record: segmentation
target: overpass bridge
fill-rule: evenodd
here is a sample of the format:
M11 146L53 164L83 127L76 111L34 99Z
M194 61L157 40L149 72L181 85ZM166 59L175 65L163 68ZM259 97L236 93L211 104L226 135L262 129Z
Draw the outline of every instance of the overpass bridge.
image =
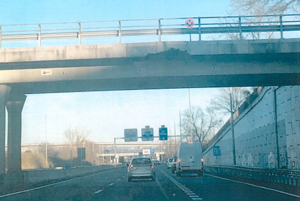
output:
M245 86L299 85L300 81L300 38L288 38L291 32L300 31L300 21L283 19L300 15L282 15L280 16L263 16L269 20L260 23L250 22L249 19L258 16L235 16L204 18L200 17L194 18L194 26L190 27L183 23L186 18L164 19L111 21L99 22L16 25L0 25L0 43L3 47L0 51L0 163L0 173L4 172L5 156L4 146L5 138L5 107L8 113L8 172L21 171L21 119L22 109L26 99L26 94L72 92L122 90L214 87ZM85 37L93 38L106 37L118 37L119 44L83 44ZM122 43L128 36L156 36L158 41L138 43ZM258 33L276 32L280 35L277 39L249 40L248 33ZM6 48L10 41L38 41L38 47ZM76 45L58 43L59 46L44 46L43 43L50 39L64 39L66 38L78 40ZM225 38L237 36L237 40L215 40L211 41L203 40L205 35L216 34L225 34ZM164 41L164 37L169 35L190 36L190 41ZM95 24L109 24L118 22L118 26L102 26L94 27ZM205 24L204 20L214 20ZM150 24L151 20L158 24ZM193 39L198 35L198 41ZM70 25L75 24L75 28Z

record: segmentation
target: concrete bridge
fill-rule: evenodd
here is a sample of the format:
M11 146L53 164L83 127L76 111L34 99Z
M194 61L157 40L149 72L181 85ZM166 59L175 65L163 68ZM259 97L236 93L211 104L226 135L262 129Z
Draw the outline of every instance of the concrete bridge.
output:
M23 106L26 99L26 94L72 92L122 90L185 88L243 86L267 86L300 85L300 39L284 39L269 40L241 40L219 41L199 41L165 42L161 41L152 43L97 45L80 45L75 46L15 48L0 49L0 143L0 172L4 172L5 156L4 146L5 138L5 107L8 113L8 171L21 171L21 115ZM243 29L240 22L240 29L229 30L240 33ZM193 34L196 29L191 29L191 33L187 32L177 32L185 34ZM159 27L158 36L164 31ZM283 27L279 27L279 31L283 33ZM41 32L38 38L41 42ZM297 25L293 30L298 30ZM255 30L260 31L256 26ZM119 36L123 32L118 32Z

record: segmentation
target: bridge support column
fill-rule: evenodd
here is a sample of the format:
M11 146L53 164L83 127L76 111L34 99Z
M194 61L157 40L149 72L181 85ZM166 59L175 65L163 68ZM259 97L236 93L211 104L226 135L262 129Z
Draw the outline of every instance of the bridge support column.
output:
M7 100L6 105L8 113L8 151L7 155L8 159L8 172L16 172L21 171L21 134L22 110L27 96L22 93L11 93Z
M7 95L10 89L11 88L5 85L0 85L0 174L4 173L5 171L5 149L5 140L6 122L6 112L5 105L7 97Z

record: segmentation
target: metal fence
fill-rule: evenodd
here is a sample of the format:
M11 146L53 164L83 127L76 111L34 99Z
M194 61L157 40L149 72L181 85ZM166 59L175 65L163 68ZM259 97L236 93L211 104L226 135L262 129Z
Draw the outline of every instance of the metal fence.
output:
M263 181L283 184L300 187L300 172L298 171L286 170L278 169L274 169L252 168L244 167L226 166L205 166L205 172L207 173L225 176L231 176L239 178L243 178L247 179Z
M37 46L42 46L42 41L50 39L76 39L78 45L82 45L82 39L89 38L117 37L119 42L122 43L122 38L130 36L153 36L157 37L157 41L162 41L162 36L166 35L189 35L192 41L191 35L198 35L198 40L202 40L202 36L209 34L226 34L227 39L260 39L260 33L268 33L272 36L275 31L280 34L279 38L284 38L284 32L300 31L300 15L296 14L288 15L274 15L252 16L229 16L207 17L175 18L144 19L136 20L120 20L100 21L78 22L45 23L35 24L26 24L0 25L0 49L3 42L12 41L25 41L23 40L37 41Z

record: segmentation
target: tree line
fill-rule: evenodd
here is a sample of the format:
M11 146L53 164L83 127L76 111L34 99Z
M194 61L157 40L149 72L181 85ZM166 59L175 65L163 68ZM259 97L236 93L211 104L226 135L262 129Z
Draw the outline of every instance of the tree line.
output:
M181 116L181 127L182 135L187 135L186 140L195 140L199 141L202 145L207 144L209 140L213 137L223 124L223 118L227 115L231 113L230 90L229 88L220 88L218 94L214 96L208 106L204 108L200 106L196 106L186 109ZM232 112L235 112L244 102L248 96L252 93L255 88L253 86L252 88L234 87L231 94L232 98Z

